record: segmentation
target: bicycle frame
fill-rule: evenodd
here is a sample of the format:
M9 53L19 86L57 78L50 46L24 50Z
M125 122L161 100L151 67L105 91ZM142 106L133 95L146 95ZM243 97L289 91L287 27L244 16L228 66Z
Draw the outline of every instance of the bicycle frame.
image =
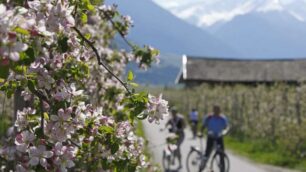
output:
M224 164L226 169L225 171L228 171L229 167L229 160L226 154L225 153L217 143L216 140L217 138L214 139L212 151L205 161L204 160L204 155L205 153L203 147L203 137L200 137L200 149L194 146L192 146L187 158L187 168L189 172L194 171L194 170L195 169L191 170L191 167L195 165L195 164L199 164L196 166L198 166L200 171L205 169L206 168L213 170L214 166L215 158L221 155L224 155L225 160L226 158L227 165ZM196 153L196 157L194 157L191 155L195 153L192 152L194 152ZM190 156L194 158L192 158L190 160Z
M203 137L199 137L200 139L200 148L194 147L196 146L191 146L191 149L198 152L202 154L204 153L203 139Z
M176 144L172 143L170 143L168 139L169 139L167 136L167 141L165 147L163 149L163 158L162 163L164 164L162 164L165 170L169 170L174 164L176 156L176 152L178 148ZM160 130L163 131L165 130Z

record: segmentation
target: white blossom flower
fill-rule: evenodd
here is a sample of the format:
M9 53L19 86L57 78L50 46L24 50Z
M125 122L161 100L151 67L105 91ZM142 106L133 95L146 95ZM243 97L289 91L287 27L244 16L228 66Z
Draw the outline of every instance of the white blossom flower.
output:
M24 108L22 111L18 110L17 113L17 118L15 122L15 126L16 126L18 131L22 131L21 130L27 127L29 121L27 120L27 116L30 115L31 115L36 113L36 110L29 107L30 108Z
M27 2L25 8L11 4L7 6L0 4L0 53L1 63L4 67L20 59L19 55L29 48L34 51L35 61L30 64L23 64L27 70L22 75L11 71L7 80L16 82L25 83L30 79L35 81L35 88L47 97L49 101L43 103L43 111L48 113L42 122L40 114L36 114L34 107L39 108L36 103L27 108L17 112L17 119L15 125L19 134L16 135L14 146L4 146L0 148L1 158L15 161L15 171L29 171L41 166L50 171L66 171L79 162L85 162L82 156L90 156L94 159L99 158L106 158L110 164L115 161L126 160L143 164L145 160L141 158L143 142L134 132L134 128L129 121L119 122L106 114L127 108L122 103L126 96L123 92L115 95L113 100L105 100L100 104L95 102L90 105L88 97L81 103L78 96L89 94L98 96L105 95L111 89L123 89L122 85L115 79L102 67L96 65L96 61L91 60L95 55L91 48L83 44L82 38L71 27L75 26L75 20L72 14L76 6L68 0L57 1L53 0L33 0ZM100 26L106 21L97 13L89 17L95 17L95 25L77 25L82 33L88 33L90 41L94 42L95 46L99 46L98 53L102 55L112 68L115 75L121 75L128 61L138 59L125 51L113 51L108 45L112 42L107 39L99 39L109 34L111 27L105 33L105 28ZM77 81L69 75L73 72L70 67L79 67L80 63L86 63L92 74ZM93 147L97 152L78 150L78 146L72 145L71 141L83 148L83 143L97 141L97 135L102 141ZM156 101L156 105L149 111L151 116L159 116L153 113L163 113L165 104L162 100ZM131 18L127 16L117 17L124 26L124 32L127 32L129 27L132 23ZM110 135L119 146L119 150L114 153L107 142L109 137L104 137L105 134ZM58 46L61 38L68 38L67 43L69 48L63 52ZM36 94L31 97L26 88L21 94L25 100L37 99ZM44 138L41 137L41 133L36 135L32 132L42 127L41 121L44 125ZM104 6L101 10L111 10L108 12L117 12L115 6ZM86 91L78 90L81 85L87 86ZM108 127L104 128L110 132L102 132L103 125ZM60 77L63 72L68 77ZM79 9L75 11L78 17ZM162 103L162 107L157 106ZM76 158L78 152L80 156ZM83 170L76 168L75 170Z
M27 101L31 100L32 96L29 92L25 91L22 91L21 94L22 97L23 95L24 100Z
M73 120L71 118L72 108L70 107L65 110L61 109L58 110L58 114L56 115L51 115L50 120L51 118L51 121L47 123L46 130L46 134L48 134L53 140L60 141L64 141L71 137L71 135L75 130L76 129L71 121Z
M74 164L73 159L75 157L77 149L74 147L63 146L62 143L58 142L55 145L54 151L56 156L54 160L54 163L59 167L59 171L64 172L68 171L67 170L67 168L71 168L75 166L75 162Z
M157 97L153 96L149 94L148 96L149 100L147 106L147 111L146 109L145 113L148 113L148 120L150 123L154 121L157 123L159 123L159 120L163 120L165 115L166 116L169 115L168 107L168 103L166 100L162 99L162 95L161 94Z
M72 15L73 9L72 7L68 7L67 3L64 1L58 1L57 4L50 9L50 12L46 23L48 30L58 32L56 31L63 30L69 27L73 27L75 25L75 21Z
M11 160L9 161L15 160L16 148L15 146L4 146L0 148L0 155L6 159Z
M37 166L39 164L44 167L47 168L48 163L47 162L47 158L51 158L53 156L53 152L52 151L48 151L46 150L46 146L42 145L38 145L40 146L34 146L30 147L29 151L29 155L30 159L29 164L32 166Z
M75 84L71 84L70 87L71 91L70 89L72 96L79 96L83 94L84 90L78 90L77 92Z
M35 138L35 135L29 131L25 130L27 131L24 131L17 135L15 139L16 149L21 152L26 152L29 146L29 144L33 142Z
M16 167L16 172L28 172L29 170L25 168L20 164L19 163Z
M18 42L15 38L13 39L9 39L7 36L6 40L4 37L2 40L1 48L1 52L2 56L7 57L14 61L18 61L19 59L19 53L26 50L28 47L28 45L21 42Z

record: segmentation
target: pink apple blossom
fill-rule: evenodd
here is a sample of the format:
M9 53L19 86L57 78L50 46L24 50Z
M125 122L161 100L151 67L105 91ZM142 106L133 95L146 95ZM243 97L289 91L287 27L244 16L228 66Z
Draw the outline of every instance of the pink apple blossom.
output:
M166 117L169 114L168 109L168 102L166 100L162 99L162 95L160 95L157 97L153 96L149 94L148 96L149 100L147 105L147 109L145 113L148 113L148 118L149 122L153 122L154 121L157 123L159 123L159 120L163 120L165 115Z
M52 157L53 156L53 152L52 151L48 151L46 150L46 146L42 145L38 145L37 147L35 146L30 147L29 150L29 155L30 159L29 164L32 166L37 166L39 164L45 168L48 166L47 159Z
M35 135L29 131L25 130L27 131L24 131L19 134L18 133L15 139L16 149L21 152L27 152L27 150L30 144L33 143L34 139L35 139Z

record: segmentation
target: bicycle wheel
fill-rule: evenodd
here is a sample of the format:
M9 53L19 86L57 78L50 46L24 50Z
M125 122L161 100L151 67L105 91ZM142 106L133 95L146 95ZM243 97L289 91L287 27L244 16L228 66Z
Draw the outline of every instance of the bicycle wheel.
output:
M214 172L229 172L230 166L230 162L228 156L224 153L220 152L216 152L213 157L211 163L210 167L211 167ZM223 162L222 164L222 160L221 158L223 155Z
M162 163L163 167L166 171L170 169L171 163L171 155L166 155L168 154L164 151L163 150L163 154Z
M201 154L200 152L193 149L191 149L187 156L186 163L187 170L188 172L192 172L196 171L196 170L199 166L201 162Z

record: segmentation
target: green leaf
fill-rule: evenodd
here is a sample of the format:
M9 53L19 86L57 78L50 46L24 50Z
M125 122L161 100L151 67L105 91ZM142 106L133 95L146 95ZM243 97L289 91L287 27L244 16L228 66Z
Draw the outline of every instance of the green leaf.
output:
M33 80L28 80L28 87L31 92L35 92L36 91L35 88L35 84Z
M30 59L34 61L35 59L35 53L33 48L29 48L25 51L27 55Z
M22 52L19 53L20 57L19 62L18 60L17 64L22 65L27 65L27 66L31 64L31 63L35 61L35 54L34 49L30 47L30 49L29 47L26 51Z
M112 127L108 126L101 126L100 128L99 126L99 131L103 132L104 133L114 133L114 129Z
M25 73L26 69L26 67L21 65L17 65L13 67L13 71L14 71L19 74L21 74Z
M10 90L6 90L6 94L8 98L11 98L13 95L15 91L14 89L8 89Z
M29 31L19 27L17 27L13 30L16 32L24 35L29 35L30 34Z
M129 84L134 87L138 87L140 85L134 82L130 82Z
M94 5L99 5L104 1L102 0L91 0L91 3Z
M9 66L7 65L8 66L4 66L0 65L0 78L5 79L8 77L9 73Z
M95 8L94 7L92 4L88 3L87 5L87 9L90 11L94 11Z
M151 50L151 55L154 56L158 56L160 54L159 50L155 49Z
M88 20L87 14L83 13L81 15L81 20L83 24L86 24Z
M24 4L24 0L15 0L11 2L13 3L17 6L18 5L19 6L23 6ZM2 1L4 2L0 2L3 3L7 1Z
M83 36L87 39L90 39L91 38L91 34L89 33L87 33Z
M42 129L43 128L38 128L35 130L35 135L36 133L37 137L42 138L44 137L44 133Z
M64 36L64 37L59 38L58 43L58 48L61 53L63 53L67 52L69 48L68 43L68 39L69 41L68 37Z
M134 122L134 116L131 112L128 116L128 119L131 124L135 123Z
M137 168L136 169L137 165L137 164L132 165L134 164L130 164L130 166L128 168L128 172L135 172Z
M113 154L117 152L119 148L119 145L117 143L113 143L111 146L111 153Z
M44 117L45 120L49 120L49 117L48 113L45 112L43 113Z
M128 81L132 81L134 79L134 75L132 71L130 70L128 73L127 79Z

